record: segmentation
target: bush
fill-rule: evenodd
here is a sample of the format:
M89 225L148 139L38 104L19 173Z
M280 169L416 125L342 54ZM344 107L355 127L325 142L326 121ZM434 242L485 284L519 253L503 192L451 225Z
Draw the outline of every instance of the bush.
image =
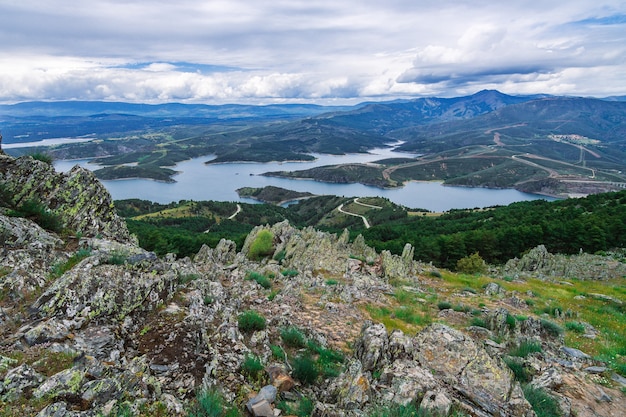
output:
M507 365L512 371L516 380L522 383L530 382L531 376L526 369L521 361L515 358L505 357L504 361Z
M252 378L257 378L259 374L264 368L259 357L255 355L246 355L242 364L242 372Z
M543 319L542 318L540 322L544 331L550 335L554 337L558 337L559 336L563 333L563 329L560 326L553 322L548 320Z
M518 347L510 351L509 355L524 358L528 356L529 354L537 352L542 352L542 348L540 343L528 341L523 341Z
M52 278L58 278L66 272L73 268L76 265L83 259L91 255L91 249L82 249L79 250L74 254L65 262L57 263L52 266L50 274Z
M584 333L585 331L585 327L582 323L578 322L569 322L565 323L565 328L570 331L580 334Z
M514 330L516 326L516 321L515 317L509 314L508 313L505 320L507 325L510 330Z
M273 237L272 233L268 230L261 230L257 235L255 239L252 243L249 250L249 258L253 260L258 260L273 253Z
M292 367L293 369L292 373L294 377L300 381L305 384L309 384L314 382L317 378L319 374L318 370L314 361L309 355L301 355L293 359Z
M475 326L479 327L488 328L487 324L486 324L485 320L482 319L478 317L473 317L470 323L471 326Z
M485 262L478 252L477 252L469 256L464 257L458 260L456 266L456 270L459 272L469 274L474 274L485 273L487 270L487 266Z
M270 349L273 357L279 360L283 360L287 357L285 353L281 347L277 345L270 345Z
M238 320L238 326L241 332L250 332L262 330L266 328L266 322L265 318L256 312L252 310L248 310L239 315Z
M272 285L271 282L268 277L257 272L253 271L248 271L246 278L248 280L253 280L259 284L259 285L265 289L270 289Z
M23 202L17 209L10 212L9 215L16 217L22 217L27 218L33 221L43 228L55 232L59 232L62 230L63 226L61 219L53 213L42 203L34 199L30 199Z
M540 388L536 388L530 385L525 385L523 388L524 395L532 407L538 417L561 417L562 413L556 400L542 389Z
M42 152L35 152L31 154L28 155L30 156L34 159L48 164L52 164L53 162L53 157L49 154Z
M228 406L221 394L214 389L210 389L208 390L203 390L198 393L196 397L196 401L189 413L187 417L237 417L241 415L236 408Z
M286 269L281 272L282 275L286 277L294 277L298 275L299 273L297 270L293 269Z
M305 336L302 331L300 331L297 327L293 326L288 326L290 327L283 328L280 333L281 337L283 341L288 347L297 348L302 348L306 346L306 340Z
M444 301L440 301L442 302L438 302L437 306L439 310L451 309L452 308L452 304L448 302Z

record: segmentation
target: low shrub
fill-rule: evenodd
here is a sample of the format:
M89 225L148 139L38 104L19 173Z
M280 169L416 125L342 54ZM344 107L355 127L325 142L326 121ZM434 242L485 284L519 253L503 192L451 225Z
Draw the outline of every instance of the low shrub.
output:
M437 306L439 310L443 310L452 308L452 304L448 302L444 301L440 301L442 302L438 302Z
M265 289L270 289L272 286L271 282L268 277L264 275L254 271L248 271L246 278L248 280L253 280L259 284L259 285Z
M559 336L563 333L563 329L557 324L549 320L541 319L540 323L544 331L550 335L554 337L558 337Z
M528 371L520 360L516 358L509 357L505 357L504 361L514 374L515 379L521 383L525 383L531 381L531 376Z
M270 350L272 354L273 357L279 360L283 360L286 359L286 354L282 348L280 346L276 345L270 345Z
M309 355L305 354L296 357L293 359L292 364L293 371L292 372L293 376L300 381L305 384L309 384L315 382L319 374L319 372L314 361Z
M246 333L265 329L266 325L266 319L258 313L252 310L247 310L240 314L238 318L238 326L241 331Z
M42 152L35 152L28 155L34 159L51 165L53 162L53 157L49 154Z
M15 217L22 217L33 221L43 228L50 231L57 232L61 232L63 228L63 224L59 216L53 213L42 203L34 199L30 199L25 201L16 209L9 212L9 215Z
M523 387L524 395L532 407L538 417L561 417L562 413L559 407L557 400L553 397L546 393L545 389L534 387L528 384Z
M281 272L282 275L286 277L294 277L298 275L299 273L297 270L293 269L286 269Z
M478 252L477 252L469 256L464 257L458 260L456 266L456 271L467 274L479 274L487 272L487 266L485 262Z
M264 367L259 357L255 355L248 354L245 357L241 367L244 374L254 379L256 379L261 371L263 371Z
M286 346L294 348L302 348L306 346L306 338L303 332L293 325L288 327L284 328L280 331L281 338Z
M297 403L289 402L283 400L277 403L276 408L282 410L285 415L290 415L300 417L309 417L313 411L314 407L314 403L306 397L302 397Z
M479 327L488 328L488 326L485 321L484 319L477 317L473 317L471 321L470 320L470 325Z
M581 334L585 332L585 327L582 323L578 322L568 322L564 324L566 329L575 333Z
M87 257L91 255L91 250L83 248L79 250L64 262L55 263L51 268L50 274L52 278L58 278L66 272L70 270L82 260Z
M507 325L510 330L514 330L516 326L516 321L515 317L509 314L508 313L505 320Z
M216 389L206 389L198 392L195 402L188 414L187 417L240 417L241 413L234 407L228 405L221 394Z
M273 245L273 234L268 230L261 230L257 235L255 239L250 246L249 252L248 254L250 259L254 260L258 260L264 257L272 254L274 250Z
M512 357L513 356L524 358L528 356L529 354L537 352L542 352L542 347L540 343L529 341L524 341L516 348L512 349L509 353Z

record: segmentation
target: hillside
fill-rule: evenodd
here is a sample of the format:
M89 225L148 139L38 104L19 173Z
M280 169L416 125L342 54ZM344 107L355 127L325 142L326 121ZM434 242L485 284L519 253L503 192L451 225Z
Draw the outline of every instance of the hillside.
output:
M361 236L351 240L348 231L333 235L310 227L296 229L286 221L252 228L240 248L225 238L212 247L204 246L192 257L158 256L138 246L114 211L107 193L90 173L79 168L68 174L54 174L46 163L27 157L16 160L0 154L0 233L3 243L0 265L0 408L3 416L198 416L219 409L219 415L292 415L365 416L431 414L450 416L530 416L538 415L590 417L619 415L626 406L624 277L587 280L543 275L561 260L540 247L500 271L473 262L484 272L456 274L413 259L414 247L407 243L400 256L370 248ZM221 210L224 217L232 207L208 204L163 206L139 201L127 202L124 213L156 218L167 211L172 218ZM592 259L598 270L615 263L613 258L598 255ZM569 264L592 264L585 253L566 259ZM352 204L366 208L383 202L361 198Z

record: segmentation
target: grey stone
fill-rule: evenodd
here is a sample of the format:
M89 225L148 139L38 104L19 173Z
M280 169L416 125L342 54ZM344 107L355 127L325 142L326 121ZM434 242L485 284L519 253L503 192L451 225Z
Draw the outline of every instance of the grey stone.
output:
M47 342L61 342L70 334L69 329L64 324L52 319L38 324L24 334L24 339L30 346Z
M451 399L444 392L440 391L428 391L424 396L420 404L420 409L426 410L430 412L434 415L438 415L447 416L449 413L453 403Z
M607 367L599 366L591 366L583 369L585 372L593 374L600 374L607 371L608 369Z
M546 370L539 376L531 381L531 385L536 387L541 388L555 389L559 387L563 384L563 380L561 372L557 368L551 367Z
M4 401L12 401L18 399L25 390L34 388L39 386L45 378L26 363L8 371L3 380L0 380L0 399Z
M41 398L45 396L52 398L61 398L67 395L73 396L78 395L85 380L85 375L84 371L75 368L71 368L62 371L50 377L33 392L33 396L36 398Z
M590 359L589 355L577 349L569 347L563 346L560 350L568 356L571 357L578 359Z

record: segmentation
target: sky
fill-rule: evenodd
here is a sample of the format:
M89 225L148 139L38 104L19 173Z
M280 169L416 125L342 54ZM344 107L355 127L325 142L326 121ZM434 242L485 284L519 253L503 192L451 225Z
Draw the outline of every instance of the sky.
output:
M520 1L464 0L87 0L0 0L0 103L40 100L96 100L152 103L175 102L218 104L227 103L290 103L349 104L363 101L435 96L444 97L468 95L484 89L496 89L508 94L548 94L603 97L626 94L626 2L622 0L526 0Z

